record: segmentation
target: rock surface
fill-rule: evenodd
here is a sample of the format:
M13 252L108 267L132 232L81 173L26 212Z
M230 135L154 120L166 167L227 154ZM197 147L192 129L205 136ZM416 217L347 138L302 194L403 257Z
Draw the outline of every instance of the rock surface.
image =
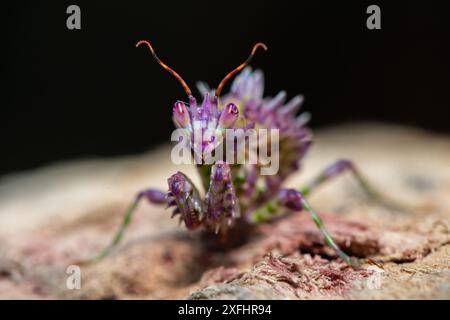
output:
M297 213L260 226L251 232L240 232L235 244L226 248L218 244L215 238L198 232L188 233L162 208L145 204L141 205L121 245L106 259L96 264L81 264L81 290L67 290L67 267L92 256L109 242L129 202L137 191L150 186L166 189L166 178L178 169L196 178L193 167L176 167L170 163L170 150L167 146L139 156L111 159L79 160L3 177L0 181L0 298L68 298L73 299L135 298L246 299L346 299L392 299L401 298L450 299L450 137L433 135L416 129L374 124L341 126L316 133L316 144L303 165L303 171L288 181L288 186L299 186L337 158L352 159L370 180L385 194L408 206L406 212L392 212L367 200L350 175L346 174L323 186L310 197L311 203L323 217L325 224L345 251L355 256L372 259L358 271L345 265L324 245L320 235L306 213Z

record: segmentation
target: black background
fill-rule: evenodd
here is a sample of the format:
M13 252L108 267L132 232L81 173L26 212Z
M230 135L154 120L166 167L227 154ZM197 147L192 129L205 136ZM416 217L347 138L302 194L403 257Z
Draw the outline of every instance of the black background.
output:
M290 97L302 92L306 98L304 109L313 114L311 126L315 128L350 121L373 120L408 124L440 132L450 132L449 119L449 14L441 1L389 1L236 1L74 1L17 1L14 6L2 4L3 27L2 48L2 74L7 83L2 85L0 138L2 142L0 174L31 168L59 160L92 156L108 156L141 152L168 140L173 126L170 119L172 103L185 97L182 87L170 75L154 62L146 49L133 47L138 40L147 39L152 42L161 58L180 73L194 90L196 80L204 80L215 87L225 74L244 60L255 42L264 41L269 47L269 52L259 52L251 64L265 70L267 94L272 95L284 88ZM81 7L82 30L73 31L66 28L66 7L74 3ZM366 25L366 7L374 3L381 7L382 30L367 30Z

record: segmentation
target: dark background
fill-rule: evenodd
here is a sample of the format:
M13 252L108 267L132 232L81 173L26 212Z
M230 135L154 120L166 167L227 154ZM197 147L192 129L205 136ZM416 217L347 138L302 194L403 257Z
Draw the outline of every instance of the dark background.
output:
M315 128L351 121L371 120L391 122L423 127L433 131L449 133L449 14L442 2L430 1L301 1L219 1L73 1L17 1L14 6L2 4L2 23L6 23L2 40L2 75L6 82L2 86L0 138L2 142L0 174L31 168L59 160L93 156L109 156L142 152L160 143L168 142L173 126L170 119L172 105L176 99L185 99L183 89L170 75L154 62L146 49L133 47L139 39L150 39L163 60L179 72L194 90L196 80L204 80L215 87L225 74L244 60L255 42L264 41L269 47L269 51L258 53L251 65L265 69L267 94L272 95L285 88L290 97L302 92L306 98L304 109L313 114L311 126ZM382 30L367 30L366 25L366 7L374 3L381 7ZM74 3L81 7L82 29L73 31L66 28L66 7Z

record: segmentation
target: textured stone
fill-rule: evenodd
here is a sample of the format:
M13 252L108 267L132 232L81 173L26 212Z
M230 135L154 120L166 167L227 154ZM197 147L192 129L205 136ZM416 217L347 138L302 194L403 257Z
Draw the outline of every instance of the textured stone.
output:
M2 177L0 181L0 298L78 298L89 299L112 298L268 299L359 299L426 298L450 299L450 162L450 138L403 127L367 124L328 129L317 133L314 147L303 165L303 171L289 180L287 185L296 187L307 181L336 159L349 157L383 193L405 205L405 212L393 212L375 204L369 203L350 176L346 174L322 187L310 197L311 203L323 217L324 222L339 244L351 255L371 259L358 270L352 269L337 259L332 251L324 245L321 237L307 214L294 214L260 226L253 231L238 230L225 247L214 236L183 230L164 208L142 204L121 245L106 259L96 264L79 264L81 260L91 257L109 242L129 202L137 192L147 187L166 187L166 178L179 169L200 185L193 167L176 167L170 163L169 147L164 147L139 156L99 160L81 160L57 164L35 170ZM66 267L73 264L81 265L82 275L81 290L67 290L66 285Z

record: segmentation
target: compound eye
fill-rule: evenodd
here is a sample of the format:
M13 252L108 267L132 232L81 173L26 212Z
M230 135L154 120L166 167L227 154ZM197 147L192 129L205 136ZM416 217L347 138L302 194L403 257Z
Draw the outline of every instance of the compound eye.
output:
M226 129L232 127L235 123L239 116L239 110L237 106L233 103L230 103L223 109L219 119L219 126Z
M179 127L184 128L190 125L191 121L190 120L190 115L185 103L181 102L182 101L178 101L174 104L173 111L173 117L175 124Z

